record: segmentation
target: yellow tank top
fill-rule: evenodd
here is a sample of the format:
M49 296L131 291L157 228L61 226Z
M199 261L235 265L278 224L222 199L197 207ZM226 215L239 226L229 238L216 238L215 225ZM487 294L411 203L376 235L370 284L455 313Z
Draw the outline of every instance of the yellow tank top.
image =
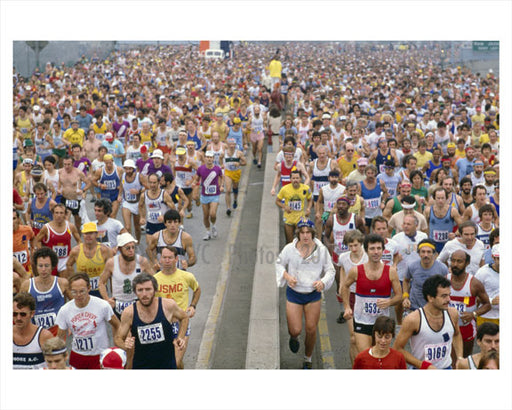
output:
M18 193L23 197L27 192L27 180L26 173L24 170L21 172L21 176L20 181L18 187Z
M18 117L16 124L19 129L20 132L24 138L29 136L27 135L32 127L30 120L28 117L23 120L22 119Z
M355 204L348 209L348 212L354 213L355 215L359 215L361 208L361 203L360 196L356 194L356 200Z
M91 290L95 290L98 289L99 277L103 271L105 264L105 260L101 252L101 245L97 244L96 252L92 258L87 258L83 250L83 245L81 242L79 254L76 263L76 272L83 272L87 273L90 279L91 285Z

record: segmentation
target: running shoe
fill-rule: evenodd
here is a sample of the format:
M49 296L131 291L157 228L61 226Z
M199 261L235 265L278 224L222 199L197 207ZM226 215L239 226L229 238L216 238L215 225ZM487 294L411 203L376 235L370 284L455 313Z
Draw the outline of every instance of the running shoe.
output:
M294 353L297 353L299 349L300 345L298 338L296 338L290 337L289 342L289 346L290 350Z
M205 240L206 241L211 239L211 236L209 231L208 230L206 234L203 238L203 240Z
M95 203L96 202L96 198L94 196L90 201L91 203Z
M189 212L186 216L187 219L191 219L193 217L193 213L191 212Z
M212 236L213 238L217 238L218 234L218 232L215 226L212 226Z
M237 200L234 200L233 204L233 208L236 209L238 205Z
M256 165L257 163L257 159L253 159L253 164Z
M341 312L338 318L336 319L337 323L340 323L341 324L346 322L346 319L343 317L344 313L345 312Z
M312 362L306 361L304 361L303 365L303 369L308 369L308 370L312 369Z
M261 163L258 163L257 167L260 168L261 168Z
M227 216L230 216L231 214L231 209L227 209L226 212Z

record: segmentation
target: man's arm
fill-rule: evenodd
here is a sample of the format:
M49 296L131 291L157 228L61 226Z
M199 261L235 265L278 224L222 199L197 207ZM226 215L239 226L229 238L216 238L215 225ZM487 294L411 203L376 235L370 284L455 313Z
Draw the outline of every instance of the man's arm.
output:
M48 229L46 225L43 225L43 226L37 235L34 239L33 244L34 249L37 249L41 247L42 240L46 237L48 233Z
M170 323L174 317L179 320L179 332L177 336L173 341L174 346L180 350L182 350L185 346L185 340L184 340L188 326L189 320L189 315L185 311L180 308L174 300L170 299L162 299L162 302L167 319Z
M191 266L195 265L196 261L197 261L194 248L193 245L192 237L188 233L184 232L182 234L182 244L185 250L188 257L188 259L182 261L182 266L186 269Z
M146 237L146 241L147 245L146 249L146 253L155 270L159 269L156 258L157 257L157 253L156 251L159 232L157 232L153 234Z
M116 315L113 313L109 321L108 321L110 324L112 328L112 333L115 340L115 338L117 333L118 333L120 326L120 322Z
M463 342L462 337L458 323L459 316L458 311L454 308L448 308L448 312L454 327L454 333L452 345L455 352L456 362L456 368L458 362L465 361L463 357Z
M127 337L131 327L133 319L133 304L126 307L123 311L121 316L121 320L117 331L114 336L114 341L115 345L124 350L129 351L133 349L135 345L135 337L133 336Z
M192 317L195 315L196 309L197 304L200 298L201 293L201 289L199 285L198 285L196 290L194 291L190 305L187 307L186 312L190 316L188 317Z
M415 357L409 352L405 348L406 344L414 333L418 330L420 321L419 310L416 310L405 317L403 321L402 326L393 346L394 349L397 350L403 354L405 358L407 363L412 365L419 369L421 368L423 362ZM436 367L431 364L426 368L431 369L436 369Z
M383 211L383 217L384 217L389 221L392 215L392 211L394 204L394 200L392 199L387 202Z
M111 258L106 261L103 272L100 276L98 285L98 289L100 293L102 298L110 304L113 309L115 306L115 301L113 297L109 297L106 286L108 282L108 280L112 277L114 260L115 259Z
M68 259L66 263L65 276L67 278L71 277L74 273L74 271L73 267L78 257L79 251L79 246L75 246L71 251L69 255Z
M357 278L357 267L355 266L350 269L348 274L342 285L341 294L345 310L344 317L346 320L351 319L353 314L352 310L350 306L349 298L350 294L350 285L355 282L356 282Z

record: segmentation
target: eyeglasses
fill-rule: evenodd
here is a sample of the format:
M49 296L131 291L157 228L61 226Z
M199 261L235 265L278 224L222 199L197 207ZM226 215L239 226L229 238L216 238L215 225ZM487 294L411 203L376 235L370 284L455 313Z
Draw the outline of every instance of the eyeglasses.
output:
M130 250L135 249L135 246L131 245L132 246L126 246L122 249Z
M69 292L73 295L83 295L87 293L87 289L82 289L80 290L72 290Z
M28 313L26 312L13 312L13 318L15 318L19 315L21 317L27 317L28 315Z

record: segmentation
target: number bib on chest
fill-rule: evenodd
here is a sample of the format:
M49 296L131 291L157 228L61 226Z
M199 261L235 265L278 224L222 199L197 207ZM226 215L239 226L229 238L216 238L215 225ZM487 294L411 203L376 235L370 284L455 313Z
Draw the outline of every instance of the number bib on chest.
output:
M165 341L165 336L163 330L162 323L157 323L138 327L137 329L139 340L141 344L150 344L157 343Z
M302 209L302 201L290 201L289 204L290 209L293 211L301 211Z
M433 344L429 344L425 345L425 359L433 364L441 361L446 358L449 351L449 344L452 342L444 342L446 343Z
M46 329L53 327L55 325L56 313L52 312L48 313L46 313L38 314L34 316L34 320L35 324Z
M131 202L135 202L137 200L137 196L136 194L132 194L126 191L125 196L126 201Z
M217 193L217 186L215 185L211 185L205 188L205 190L206 194L211 195L216 195Z
M107 190L113 190L117 189L117 185L115 180L108 180L104 182Z
M59 258L64 258L68 256L68 247L66 246L60 246L56 245L52 247L53 251L56 253Z
M21 251L17 252L14 252L13 255L18 261L19 263L24 264L27 262L28 258L28 256L27 251Z
M73 342L73 350L79 353L80 352L88 352L93 350L95 345L95 339L94 335L89 337L74 337Z
M450 232L446 231L433 230L433 240L437 242L447 242L449 238L448 237L449 233Z
M375 209L379 207L380 202L380 198L374 198L372 199L364 200L366 209Z
M466 310L466 306L463 302L455 301L451 300L449 303L449 306L457 309L457 311L459 314L459 315L463 314Z
M79 201L75 200L66 199L66 207L70 208L71 209L75 210L79 208Z

